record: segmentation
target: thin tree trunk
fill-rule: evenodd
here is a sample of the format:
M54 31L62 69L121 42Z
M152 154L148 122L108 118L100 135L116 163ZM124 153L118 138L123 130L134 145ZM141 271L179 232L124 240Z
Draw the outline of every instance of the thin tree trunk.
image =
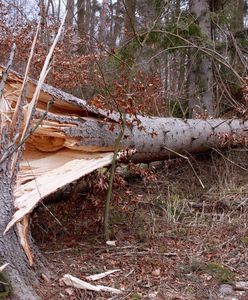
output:
M87 0L77 0L77 21L78 35L79 37L82 41L81 45L79 47L79 51L78 49L79 54L85 54L87 49L85 46L85 40L87 32L85 26L85 17L86 7L85 9L86 4L85 1Z
M230 1L231 7L230 11L231 15L230 26L231 29L234 34L237 32L242 31L244 30L244 26L245 8L245 1L243 0L232 0L234 1Z
M96 0L92 0L91 8L90 13L90 27L89 32L91 37L94 37L95 35L95 31L97 23L96 12L97 14L97 2Z
M117 43L117 42L121 35L122 22L121 13L121 0L117 0L117 2L115 4L115 19L113 31L112 42L113 47L118 46Z
M125 28L124 36L124 40L130 39L130 35L131 37L135 32L135 20L136 4L136 0L124 0L125 10L124 28Z
M208 115L214 116L213 78L212 59L198 51L190 50L189 73L188 81L189 91L189 109L192 117L199 113L203 113L207 111ZM211 40L211 28L210 7L209 0L204 0L200 1L196 0L190 0L190 11L195 17L202 32L209 41Z
M66 6L67 10L67 14L65 22L65 29L73 28L73 24L74 10L74 0L67 0L67 4Z
M100 16L99 36L99 38L98 38L100 43L104 43L105 45L106 41L107 31L108 30L107 25L107 12L108 2L107 0L103 0L102 3L101 11Z

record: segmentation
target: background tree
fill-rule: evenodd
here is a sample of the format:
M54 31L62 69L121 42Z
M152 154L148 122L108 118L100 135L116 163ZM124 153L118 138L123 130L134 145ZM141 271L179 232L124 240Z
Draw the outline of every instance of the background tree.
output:
M209 115L214 116L214 110L213 77L212 59L209 53L204 53L199 49L190 49L189 54L189 76L188 80L189 90L189 110L194 117L194 111L201 113L206 110ZM210 44L212 35L210 12L210 5L209 0L205 0L199 1L195 0L191 0L189 4L189 10L198 25L201 32L202 38L204 44Z
M49 82L54 85L81 97L86 97L96 107L112 109L118 108L134 117L138 114L158 116L167 116L186 117L193 114L193 108L200 107L200 113L206 109L210 115L231 113L232 117L237 111L245 116L247 100L241 96L242 78L247 73L247 29L244 20L246 16L245 1L212 1L210 6L209 1L181 1L177 0L165 1L120 1L78 0L76 4L68 0L67 5L72 9L67 18L66 30L75 25L78 31L71 39L61 39L52 60ZM61 1L49 1L46 7L44 1L36 1L1 1L0 45L1 63L6 64L13 42L18 46L13 64L15 71L24 72L31 43L39 17L42 21L42 30L39 35L30 76L36 78L44 62L45 57L64 12ZM7 236L1 236L0 264L10 261L14 267L7 269L15 287L15 292L21 295L22 299L32 299L34 293L30 288L32 280L36 278L36 273L27 266L27 262L18 242L16 233L13 229ZM135 139L141 151L144 147L146 137L150 142L147 153L155 149L157 153L152 153L152 160L158 153L168 155L168 149L161 150L161 144L166 144L165 136L168 135L173 143L175 134L185 136L183 125L198 124L198 121L176 121L170 119L170 134L166 132L164 125L155 126L158 119L154 119L155 128L146 123L147 118L143 118L149 134L149 140L146 132L141 135L142 123L135 124L134 130L138 136L142 136L142 140ZM13 157L9 156L0 167L0 213L1 217L0 228L2 233L12 214L13 185L18 165L13 170ZM0 157L15 143L15 134L8 134L11 125L4 111L1 111ZM117 122L110 132L108 124L96 122L100 138L107 136L105 143L114 142L119 129ZM157 134L158 130L161 143L154 147L152 136ZM188 142L192 150L195 137L189 136ZM74 4L78 8L73 22L73 10ZM180 142L175 150L179 152L183 146ZM134 141L125 140L126 144L131 147ZM204 128L208 122L199 121ZM219 125L211 121L214 128ZM126 132L131 135L131 131L128 127ZM172 131L178 127L177 133ZM195 132L202 134L203 130ZM1 98L1 105L5 101ZM228 125L238 123L234 121ZM213 128L208 127L211 132Z
M66 8L68 12L66 18L65 25L65 29L73 28L74 14L74 0L67 0Z
M135 27L136 19L135 15L136 7L136 0L125 0L123 2L125 10L124 25L124 33L125 39L129 39L130 35L134 35L135 33Z

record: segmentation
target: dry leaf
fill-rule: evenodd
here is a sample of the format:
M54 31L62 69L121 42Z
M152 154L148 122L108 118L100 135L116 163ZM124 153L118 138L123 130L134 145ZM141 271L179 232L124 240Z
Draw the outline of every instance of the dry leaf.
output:
M155 276L159 276L161 272L159 268L157 269L156 269L151 273Z

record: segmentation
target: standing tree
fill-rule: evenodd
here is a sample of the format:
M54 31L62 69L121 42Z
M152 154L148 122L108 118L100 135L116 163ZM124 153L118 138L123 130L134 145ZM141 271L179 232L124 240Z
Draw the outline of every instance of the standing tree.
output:
M108 2L107 0L103 0L102 3L102 5L100 15L99 33L99 37L98 38L99 42L104 44L106 43L107 31L108 26L107 21L107 16Z
M50 68L49 66L53 53L55 47L61 34L65 19L64 17L56 37L46 58L37 87L33 95L32 100L28 107L24 127L23 124L23 114L25 101L26 87L27 77L39 30L39 25L36 32L27 66L24 80L19 93L18 99L15 108L10 113L8 104L3 93L10 69L13 62L16 45L14 43L7 66L3 73L0 85L0 159L0 214L1 218L0 225L0 265L9 264L6 270L6 275L0 272L1 282L3 293L1 296L8 296L11 290L11 299L28 300L39 299L32 287L35 283L38 284L38 280L41 274L45 269L41 259L42 257L36 249L32 250L36 253L36 269L30 267L33 261L31 256L27 258L22 247L23 241L20 237L21 230L27 234L28 227L27 219L6 234L4 232L14 210L13 202L14 196L13 192L16 182L16 178L19 167L19 163L24 148L23 145L31 130L30 123L35 110L37 101L40 91L42 85Z
M77 0L77 23L78 35L80 39L81 37L82 42L79 48L78 52L81 54L85 54L87 49L84 42L87 34L88 30L87 24L85 24L86 12L86 0Z
M65 25L65 29L68 29L73 28L73 24L74 12L74 0L67 0L67 2L66 7L68 12L66 18Z
M136 0L126 0L124 1L123 2L125 7L125 11L124 28L125 32L124 35L125 39L129 39L131 34L132 36L135 32L135 26L136 20L135 16L136 6Z
M8 296L11 289L13 294L13 299L28 300L38 299L38 297L31 287L34 283L38 284L38 277L36 271L30 267L19 241L16 229L11 230L7 235L2 235L13 213L13 192L19 164L18 161L15 163L14 155L8 155L0 165L0 214L1 218L0 225L0 229L1 233L0 238L0 265L7 263L9 264L5 272L0 272L0 276L2 284L1 289L0 296ZM1 109L0 114L0 158L3 159L16 144L16 133L19 132L21 124L20 113L17 117L15 129L13 128L11 123L5 114L6 110L6 106L5 100L3 97L3 91L10 67L12 63L14 54L14 47L12 51L8 65L3 75L2 81L0 85L0 105ZM22 106L24 102L24 98L20 98Z
M189 93L189 108L191 115L195 116L195 112L201 113L205 110L207 110L208 115L213 116L214 114L214 105L213 82L213 74L212 61L211 57L205 54L198 50L194 50L190 49L189 54L190 55L189 62L189 75L188 79ZM211 40L211 26L210 9L210 5L209 0L204 0L200 1L196 0L190 0L189 3L190 12L193 16L200 29L202 34L202 38L205 43L209 44Z

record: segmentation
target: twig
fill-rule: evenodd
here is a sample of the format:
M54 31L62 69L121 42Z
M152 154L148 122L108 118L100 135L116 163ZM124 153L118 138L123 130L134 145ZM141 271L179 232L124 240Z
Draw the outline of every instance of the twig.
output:
M113 186L114 177L115 169L116 162L119 150L120 150L120 146L124 133L126 125L126 123L125 116L121 115L123 116L121 117L123 121L122 123L122 127L121 131L118 136L115 142L114 154L113 157L110 173L108 190L105 202L104 219L104 235L105 241L108 241L110 238L109 217L110 213L110 205L112 192Z
M16 47L15 42L12 46L11 51L7 65L6 69L3 73L2 75L2 79L0 85L0 154L2 151L3 147L6 147L6 145L4 146L1 145L1 136L3 133L4 129L6 126L4 121L7 119L8 120L9 120L8 117L4 117L4 115L6 111L4 103L3 93L4 87L5 87L9 72L12 65L15 53ZM2 115L3 113L3 117L2 119Z
M16 44L14 43L12 46L8 62L6 68L7 69L3 72L2 77L2 79L0 85L0 103L1 101L1 100L3 93L4 88L6 83L7 78L10 71L11 66L12 66L15 53L16 48Z
M194 173L196 177L200 183L203 189L205 189L205 187L202 181L195 170L189 158L188 157L181 154L169 148L164 145L163 148L181 157L182 158L186 159L188 162Z
M189 40L180 35L164 30L152 30L152 32L157 33L166 34L180 39L187 45L184 45L186 49L187 47L191 48L195 48L202 52L211 57L214 57L217 61L231 70L238 80L242 83L244 83L244 80L223 56L224 55L222 55L216 51L210 48L209 48L195 44ZM167 52L169 48L170 49L173 49L182 48L182 46L176 46L178 47L168 48L166 49L157 54L158 55L159 55L164 52ZM145 36L146 36L147 32L143 33L141 34Z
M23 140L30 125L31 119L34 111L36 107L36 105L41 89L46 77L50 70L50 63L56 45L62 32L63 26L66 18L67 12L66 12L64 17L62 21L57 34L52 45L44 63L40 76L38 81L37 86L32 99L28 107L27 117L21 139L21 143Z
M224 155L218 150L215 148L210 148L215 151L223 158L235 166L241 169L242 170L246 171L247 173L248 171L248 169L243 167L240 165L236 163L235 162Z
M22 85L18 99L16 104L15 109L12 120L12 130L14 131L17 120L18 113L21 108L20 106L21 104L21 99L24 92L28 77L29 70L33 55L35 46L36 44L39 31L41 23L41 21L39 21L34 38L32 44L29 57L28 60ZM13 135L15 135L15 132L13 132Z
M109 89L102 70L100 66L97 61L97 64L100 71L105 87L107 91L111 97L116 106L116 108L119 113L121 121L121 130L118 136L115 141L114 153L113 157L112 162L109 179L109 184L106 198L105 202L104 215L104 238L107 242L110 238L110 227L109 223L110 215L110 208L112 191L113 187L114 175L115 171L116 161L118 157L118 153L120 149L121 142L123 138L126 126L126 117L125 113L123 113L116 100L114 96Z

